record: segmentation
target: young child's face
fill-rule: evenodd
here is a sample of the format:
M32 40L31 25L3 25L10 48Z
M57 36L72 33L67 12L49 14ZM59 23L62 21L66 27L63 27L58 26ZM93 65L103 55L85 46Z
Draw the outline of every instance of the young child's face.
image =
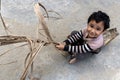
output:
M98 37L102 32L103 34L104 29L104 25L103 21L102 21L98 23L97 24L95 20L91 20L88 24L87 26L88 36L90 38L94 38Z

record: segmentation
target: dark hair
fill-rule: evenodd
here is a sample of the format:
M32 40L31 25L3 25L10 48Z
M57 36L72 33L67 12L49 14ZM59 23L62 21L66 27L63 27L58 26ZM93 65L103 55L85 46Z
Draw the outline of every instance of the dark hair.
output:
M98 23L102 21L104 22L104 30L105 30L110 27L109 21L110 22L109 16L105 13L101 11L97 11L99 12L94 12L89 16L88 20L87 24L88 23L92 20L95 20L97 24Z

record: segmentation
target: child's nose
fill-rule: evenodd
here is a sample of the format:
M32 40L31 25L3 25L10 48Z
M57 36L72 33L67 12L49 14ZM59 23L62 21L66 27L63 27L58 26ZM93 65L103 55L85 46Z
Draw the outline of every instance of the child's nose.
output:
M96 30L92 29L91 32L94 33L95 31Z

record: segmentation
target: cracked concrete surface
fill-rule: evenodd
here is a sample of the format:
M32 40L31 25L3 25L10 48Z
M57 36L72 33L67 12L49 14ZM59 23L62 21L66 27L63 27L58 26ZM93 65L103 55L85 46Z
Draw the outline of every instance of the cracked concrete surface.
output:
M120 48L119 50L120 42L120 36L118 36L106 46L105 46L99 54L93 56L83 57L77 63L73 64L72 65L68 64L68 57L65 57L60 54L66 52L61 52L56 50L53 45L49 45L41 50L39 54L36 58L34 62L34 70L33 75L37 77L41 80L120 80ZM72 30L76 30L83 29L86 25L87 19L92 12L100 10L105 12L109 15L111 20L110 27L112 28L117 27L119 33L120 31L120 14L120 9L119 11L120 5L120 1L118 0L37 0L40 2L48 9L46 10L53 10L59 13L62 17L61 19L54 19L52 18L48 20L46 19L50 31L54 40L60 42L67 38L66 37ZM9 34L24 35L25 35L31 38L36 39L36 26L38 26L38 20L35 14L34 13L33 6L35 2L34 0L2 0L2 8L1 12L4 19L8 28L13 32ZM12 61L16 61L17 62L11 64L5 65L0 65L0 80L19 80L21 75L24 68L24 61L26 56L29 51L28 47L24 46L17 49L13 50L2 56L0 56L0 64L2 64L7 63ZM8 50L25 43L17 43L19 44L15 44L4 46L0 46L0 54L1 54L7 50ZM3 27L1 21L0 22L0 35L6 35ZM59 16L53 13L49 13L50 16L60 17Z

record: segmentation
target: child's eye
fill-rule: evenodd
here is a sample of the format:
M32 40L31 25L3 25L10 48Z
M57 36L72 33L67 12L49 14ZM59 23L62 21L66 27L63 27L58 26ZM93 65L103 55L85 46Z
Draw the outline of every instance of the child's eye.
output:
M95 26L91 25L89 26L92 28Z
M100 28L95 29L99 31L102 29Z

